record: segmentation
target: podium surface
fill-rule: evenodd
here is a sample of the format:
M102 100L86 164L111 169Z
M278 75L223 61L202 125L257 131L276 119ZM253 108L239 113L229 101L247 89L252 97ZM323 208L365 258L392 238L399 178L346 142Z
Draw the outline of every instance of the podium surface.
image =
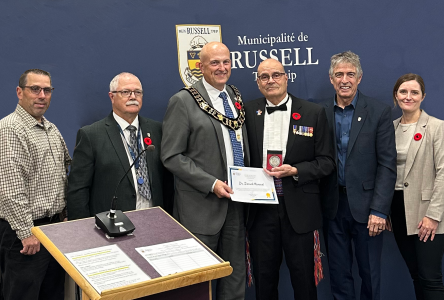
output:
M180 224L160 208L156 207L148 209L126 212L136 228L133 236L118 237L113 239L107 239L103 231L96 228L94 218L90 218L36 227L32 228L33 233L74 280L82 290L83 299L136 299L147 296L157 294L143 299L191 299L202 300L211 299L211 288L208 281L230 275L232 271L229 262L225 262L195 237ZM106 290L99 294L71 263L64 254L113 244L117 245L151 280L113 289ZM220 263L213 265L166 276L161 276L134 248L154 245L181 240L194 238L208 250Z

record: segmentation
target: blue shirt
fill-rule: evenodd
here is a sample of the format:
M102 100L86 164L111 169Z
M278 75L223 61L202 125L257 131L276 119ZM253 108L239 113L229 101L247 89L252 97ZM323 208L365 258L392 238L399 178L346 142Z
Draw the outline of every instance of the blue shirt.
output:
M345 164L347 156L347 151L350 134L351 125L358 97L358 93L357 92L351 103L343 109L337 105L336 96L334 102L335 123L336 141L337 151L338 181L339 185L346 186L345 171Z
M337 154L338 158L337 161L338 171L338 184L342 186L346 186L345 171L345 165L347 157L348 142L349 142L351 126L358 97L358 93L357 92L351 103L347 107L342 108L337 105L336 95L334 101L335 126L336 140ZM380 212L371 209L371 214L386 219L386 215Z

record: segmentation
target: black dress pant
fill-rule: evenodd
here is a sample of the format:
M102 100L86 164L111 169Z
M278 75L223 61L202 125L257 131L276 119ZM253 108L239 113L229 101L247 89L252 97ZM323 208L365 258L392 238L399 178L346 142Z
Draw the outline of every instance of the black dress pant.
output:
M21 241L12 229L7 221L0 219L0 259L1 281L2 288L1 291L4 300L59 300L64 299L64 289L65 273L63 269L51 255L43 245L40 245L40 251L33 255L26 255L19 253L23 248Z
M301 234L296 233L291 225L287 214L283 197L279 197L279 205L273 205L255 204L257 209L254 222L248 232L250 241L250 248L251 252L256 291L256 300L275 300L279 299L278 292L279 272L283 257L284 252L287 265L289 270L294 293L294 299L303 300L317 300L317 292L314 277L314 237L313 232Z
M413 281L417 300L444 300L444 288L442 280L442 260L444 252L444 234L437 234L432 242L429 238L426 242L420 241L418 235L407 235L403 191L395 191L391 209L392 211L391 215L394 235L399 249L406 263Z

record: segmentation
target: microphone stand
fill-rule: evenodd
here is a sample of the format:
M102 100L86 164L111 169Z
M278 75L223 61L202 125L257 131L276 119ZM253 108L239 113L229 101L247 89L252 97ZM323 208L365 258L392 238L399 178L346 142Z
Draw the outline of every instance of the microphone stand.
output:
M135 230L135 227L128 217L120 210L116 210L117 200L117 191L121 183L131 169L141 156L147 151L153 151L156 147L153 145L149 145L143 150L139 154L127 170L122 178L121 178L116 187L112 201L110 210L95 215L95 224L97 228L102 230L105 232L105 236L109 239L120 236L129 235Z

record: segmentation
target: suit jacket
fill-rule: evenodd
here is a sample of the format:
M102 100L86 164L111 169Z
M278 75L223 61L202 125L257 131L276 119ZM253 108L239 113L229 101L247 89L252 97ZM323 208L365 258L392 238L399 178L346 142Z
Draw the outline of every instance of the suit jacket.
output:
M224 224L230 199L219 199L211 190L216 179L227 181L227 163L221 123L200 109L196 102L187 90L182 90L170 98L163 124L163 131L161 159L167 169L175 175L175 188L174 217L193 233L211 235L218 233ZM246 167L249 163L248 140L245 125L242 129L243 140L244 160ZM211 105L213 105L201 80L192 86L197 89L204 99ZM226 87L231 99L236 99L230 87Z
M391 115L391 108L387 105L366 96L359 92L351 126L345 166L345 176L348 200L351 212L356 222L367 223L371 209L389 215L396 178L396 155L395 138ZM337 171L325 179L324 185L323 203L324 215L332 220L336 215L339 197ZM320 104L325 107L330 128L330 135L334 142L335 157L337 161L337 146L335 132L334 99L330 98Z
M440 234L444 233L443 212L444 214L444 122L429 115L423 110L415 128L415 134L421 134L421 139L415 140L412 135L412 140L408 151L405 168L404 179L404 196L407 230L408 235L417 234L419 231L417 227L420 221L426 216L440 222L436 232ZM395 129L398 127L401 117L393 122Z
M298 233L306 233L322 227L322 215L319 180L334 171L335 167L332 145L329 135L328 126L324 108L318 105L295 97L291 95L292 99L291 113L298 113L302 116L298 121L291 117L288 132L288 138L285 157L283 163L291 165L297 168L299 178L297 182L291 176L282 178L283 189L287 213L293 229ZM251 156L251 167L262 168L263 156L264 116L266 112L266 98L260 98L246 103L246 110L247 130L249 139ZM313 137L294 134L293 125L313 127ZM263 204L250 205L250 213L247 224L249 229L254 222L257 205ZM263 114L257 114L258 110L262 110Z
M78 219L92 216L97 213L109 210L116 187L119 181L128 169L130 165L125 147L116 121L112 113L104 119L82 128L78 132L68 182L67 202L69 219ZM138 116L143 138L149 133L155 147L155 151L146 151L146 157L153 203L154 206L162 206L171 211L172 199L173 177L163 166L160 160L162 130L161 132L161 123ZM117 209L127 211L136 209L136 191L132 173L129 171L117 190Z

